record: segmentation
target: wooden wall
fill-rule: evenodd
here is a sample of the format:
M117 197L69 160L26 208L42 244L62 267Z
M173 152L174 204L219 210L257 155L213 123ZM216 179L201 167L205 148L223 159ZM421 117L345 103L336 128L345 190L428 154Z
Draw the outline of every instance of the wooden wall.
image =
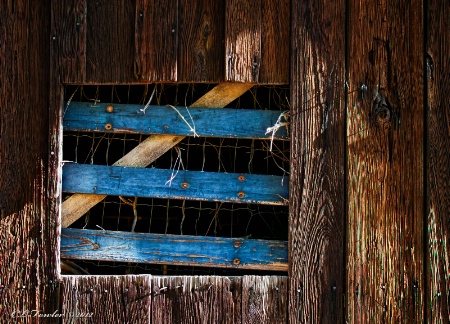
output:
M278 300L276 321L297 323L308 322L372 323L376 322L449 323L450 229L450 111L448 95L450 91L450 8L445 0L414 1L291 1L250 1L226 0L212 3L205 1L108 1L104 0L34 1L33 5L20 1L1 1L0 8L0 212L0 321L8 322L13 311L26 309L49 313L91 301L98 286L103 300L96 299L95 310L118 309L107 316L114 321L133 315L149 319L151 306L160 304L154 319L187 318L220 319L232 313L237 322L270 322L275 307L266 308ZM228 278L183 278L185 287L208 287L207 291L186 290L183 296L156 295L152 287L178 287L177 278L131 277L112 278L59 277L59 251L60 121L63 83L129 83L164 82L217 82L231 81L274 84L291 84L292 162L290 204L290 269L285 296L262 277L244 277L234 281ZM223 306L221 312L209 309L210 300ZM243 295L237 297L226 287L233 286ZM28 316L22 322L36 322L35 318ZM129 295L140 296L128 304ZM120 294L108 294L111 288ZM138 310L134 303L146 306Z
M62 81L66 83L125 83L148 82L207 82L214 83L227 81L250 82L269 84L289 84L289 1L259 0L244 1L240 0L199 1L175 0L160 1L144 0L100 0L96 1L78 0L70 0L56 5L54 18L58 23L54 33L61 50L61 68Z

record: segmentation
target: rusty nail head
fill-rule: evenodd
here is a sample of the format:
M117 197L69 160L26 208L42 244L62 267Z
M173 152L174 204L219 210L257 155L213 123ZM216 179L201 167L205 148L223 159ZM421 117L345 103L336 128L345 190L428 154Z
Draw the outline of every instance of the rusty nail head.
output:
M243 243L239 241L235 241L234 243L234 247L237 248L241 246L242 244Z
M241 192L238 193L238 198L242 198L241 199L245 197L245 193L241 191Z
M112 125L109 123L108 122L105 126L106 131L107 130L111 130L112 129Z
M245 180L245 176L244 175L240 175L238 178L239 181L244 181Z
M233 261L233 262L235 265L239 265L240 263L240 259L239 258L235 258Z
M189 184L186 182L184 182L181 184L182 188L188 188Z
M108 111L106 112L112 113L114 111L114 107L112 105L108 105L106 109Z
M93 244L93 249L96 250L100 249L99 248L99 245L96 243Z

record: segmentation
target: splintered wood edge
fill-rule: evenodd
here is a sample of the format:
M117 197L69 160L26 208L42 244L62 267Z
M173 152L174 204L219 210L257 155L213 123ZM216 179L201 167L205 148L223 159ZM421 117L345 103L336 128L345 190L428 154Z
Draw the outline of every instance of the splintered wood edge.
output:
M184 137L183 136L161 135L152 135L142 142L135 148L112 165L118 166L139 167L146 167L155 160L181 141ZM253 87L254 83L232 83L227 82L219 84L191 105L190 107L199 107L222 108L241 96L247 91ZM93 207L104 199L107 195L78 194L74 194L62 203L61 214L62 219L61 224L62 227L68 227L81 217Z

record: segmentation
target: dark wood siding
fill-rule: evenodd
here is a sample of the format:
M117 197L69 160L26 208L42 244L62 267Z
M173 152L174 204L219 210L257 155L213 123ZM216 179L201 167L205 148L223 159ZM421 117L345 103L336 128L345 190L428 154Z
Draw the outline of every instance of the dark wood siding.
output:
M290 253L289 274L290 278L289 301L289 318L292 323L338 323L343 321L344 270L345 174L345 103L344 99L345 27L345 1L302 1L293 3L292 11L291 64L291 151L290 202L290 231L289 235Z

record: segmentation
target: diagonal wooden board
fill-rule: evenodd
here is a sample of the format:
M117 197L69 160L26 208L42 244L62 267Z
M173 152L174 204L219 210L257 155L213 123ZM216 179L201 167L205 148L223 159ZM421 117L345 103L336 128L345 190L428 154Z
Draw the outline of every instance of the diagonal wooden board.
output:
M152 135L127 154L113 164L115 166L142 167L146 167L182 140L184 136L162 135ZM254 85L250 83L220 83L194 103L189 107L201 107L222 108L239 97L251 88ZM68 227L106 197L106 195L78 194L74 194L62 203L62 227Z

